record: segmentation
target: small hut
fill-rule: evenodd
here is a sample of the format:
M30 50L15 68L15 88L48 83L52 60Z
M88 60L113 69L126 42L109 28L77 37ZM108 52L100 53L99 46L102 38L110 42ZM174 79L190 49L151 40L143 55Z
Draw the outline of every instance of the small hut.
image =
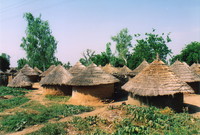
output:
M51 65L48 69L41 74L40 75L41 78L43 78L51 72L56 66L55 65Z
M144 59L142 63L130 73L132 74L130 75L135 76L139 73L146 67L150 64Z
M72 97L70 100L70 101L74 101L80 103L80 104L84 103L83 104L88 102L99 101L103 99L111 98L114 92L114 83L118 82L119 80L113 76L104 72L101 68L98 67L94 64L92 64L89 66L83 71L78 75L71 79L68 83L68 84L72 86Z
M17 74L18 75L14 77L12 81L8 84L8 87L17 87L24 88L28 88L28 89L32 87L32 83L30 79L27 75L24 75L21 71Z
M6 72L8 76L8 83L10 83L14 77L18 74L18 72L17 68L11 68L6 71Z
M67 84L70 79L72 79L72 76L63 66L59 65L56 67L47 75L40 81L41 86L42 85L44 92L45 95L70 95L72 94L72 90L71 86L68 86Z
M29 77L32 82L38 82L39 80L39 73L37 72L27 64L20 70L24 75L25 75Z
M200 76L200 64L196 63L198 64L194 63L190 66L190 69L195 73Z
M113 66L109 63L110 64L107 64L103 67L102 68L106 73L110 74L114 74L119 72L119 70Z
M200 76L199 76L193 72L189 66L177 60L175 63L170 66L171 70L183 81L187 83L192 87L196 94L200 94Z
M172 108L178 112L182 110L183 104L183 93L193 92L193 91L189 85L182 81L176 76L174 72L172 72L168 66L163 62L158 59L154 61L147 67L123 86L121 87L124 89L129 92L130 92L129 98L139 103L139 105L145 104L146 105L151 105L159 107L165 107L167 106Z
M87 68L79 62L78 61L75 65L68 70L73 76L76 76L81 72Z
M40 74L44 73L39 69L36 67L34 67L34 70Z

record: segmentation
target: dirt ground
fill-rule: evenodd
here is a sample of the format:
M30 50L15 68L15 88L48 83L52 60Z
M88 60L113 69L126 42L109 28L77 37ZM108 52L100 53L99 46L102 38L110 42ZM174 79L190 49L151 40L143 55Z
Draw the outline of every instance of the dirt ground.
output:
M192 115L200 118L200 95L192 94L186 94L188 95L184 95L184 102L188 109L188 112ZM116 102L108 104L104 104L98 107L99 106L95 106L95 110L91 112L81 113L83 114L73 115L76 116L85 117L89 116L100 115L107 116L111 114L110 112L106 112L106 109L108 105L120 105L125 102L128 104L132 101L122 101L120 102ZM52 101L45 100L42 89L40 87L37 83L34 87L38 89L32 91L25 95L29 98L34 101L37 101L43 105L46 105L50 103ZM25 135L25 134L33 132L38 130L44 126L44 124L39 124L41 125L35 125L31 127L30 127L18 132L7 134L8 135ZM65 122L71 120L73 116L71 116L63 118L58 121L50 121L52 120L48 121L52 123L61 122ZM137 102L136 104L138 104Z

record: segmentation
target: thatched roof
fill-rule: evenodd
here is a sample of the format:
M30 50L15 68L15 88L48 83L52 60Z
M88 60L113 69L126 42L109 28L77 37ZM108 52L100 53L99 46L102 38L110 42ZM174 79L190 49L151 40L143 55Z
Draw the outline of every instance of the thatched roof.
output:
M39 75L36 71L27 64L20 70L24 75L31 76L35 76Z
M199 81L200 83L200 77L191 70L189 66L177 60L175 63L170 66L171 70L179 77L180 77L181 80L185 82L197 82Z
M191 65L190 68L192 71L199 75L200 75L200 64L197 64L195 63Z
M42 71L36 67L34 67L34 70L40 74L42 73Z
M79 74L79 73L86 69L86 67L79 62L78 62L72 67L68 70L73 76L75 76Z
M119 70L111 65L112 64L107 64L103 67L102 68L106 73L113 74L119 72Z
M59 65L57 66L47 75L40 81L41 86L42 85L67 85L67 83L71 78L72 80L72 76L63 66Z
M47 70L43 72L40 76L44 77L50 73L56 66L55 65L51 65Z
M143 69L149 65L149 63L144 59L142 63L136 68L131 72L133 73L131 74L136 75L143 70Z
M183 93L190 92L194 92L189 85L182 81L176 76L174 72L172 72L168 66L165 63L158 59L158 60L153 61L150 65L143 70L137 75L129 81L124 85L122 87L123 89L136 95L145 96L151 96L168 95L172 95L176 93Z
M132 72L131 68L130 70L125 64L123 67L118 69L118 73L116 74L126 75Z
M119 82L119 80L113 76L104 72L101 68L98 67L94 64L90 64L92 65L89 65L86 69L76 76L69 81L68 84L74 86L92 86L104 84L111 84L117 82Z
M8 87L31 87L32 85L32 83L28 76L24 75L21 71L17 74L18 75L14 77L12 81L8 84Z

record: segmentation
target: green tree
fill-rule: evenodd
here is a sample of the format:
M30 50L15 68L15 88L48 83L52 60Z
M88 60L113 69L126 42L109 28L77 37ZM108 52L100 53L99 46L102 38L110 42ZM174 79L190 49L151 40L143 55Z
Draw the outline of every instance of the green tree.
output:
M133 52L131 56L130 55L128 59L129 63L128 61L129 64L128 67L132 69L136 68L145 58L148 62L152 62L156 57L157 52L158 53L161 60L162 60L165 62L167 62L167 56L171 56L172 52L171 49L168 48L167 43L171 42L171 40L169 36L170 33L168 33L165 37L165 35L163 32L162 35L156 34L155 33L155 29L153 29L152 33L145 33L145 37L144 38L140 38L141 35L139 34L135 34L135 37L139 39L136 39L136 43L133 49Z
M52 33L49 27L49 23L47 21L43 21L41 18L41 14L40 16L35 18L31 13L26 13L25 12L24 17L28 23L28 25L26 29L26 37L23 37L22 39L22 43L20 46L26 51L27 59L28 62L31 67L37 67L40 69L46 70L48 67L56 62L55 54L57 47L57 42L53 36L52 37Z
M24 58L22 58L17 61L18 67L18 69L20 69L24 67L24 65L28 64L28 61Z
M10 63L10 56L4 53L3 52L0 56L0 70L4 72L8 69L9 69Z
M171 62L171 64L175 62L177 59L181 61L185 61L188 65L192 65L194 63L198 63L196 62L200 63L200 42L191 42L191 43L186 45L185 48L182 49L181 53L175 56L170 60Z
M132 36L128 34L128 29L126 28L124 29L123 29L115 36L111 37L112 40L114 40L112 41L116 43L116 50L118 58L123 60L125 62L122 64L127 65L127 60L129 53L130 55L129 50L129 48L132 47L131 40L132 40Z
M84 51L82 55L84 55L82 56L84 57L79 60L83 65L87 66L91 64L92 62L92 57L96 56L95 55L95 51L88 49L85 51Z

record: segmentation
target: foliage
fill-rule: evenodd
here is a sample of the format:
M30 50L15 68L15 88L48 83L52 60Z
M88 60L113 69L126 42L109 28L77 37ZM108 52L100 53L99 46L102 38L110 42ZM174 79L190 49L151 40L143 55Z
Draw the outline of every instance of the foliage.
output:
M29 101L29 99L24 97L13 97L15 98L8 99L0 100L0 112L5 111L3 110L8 109L16 107L21 105Z
M171 40L169 36L170 33L165 36L165 35L163 32L162 35L156 34L155 33L155 29L153 29L152 33L145 33L145 38L143 38L139 39L139 38L141 35L139 34L135 34L136 40L137 43L135 45L133 49L133 53L132 54L129 58L128 63L129 64L128 67L132 69L136 68L145 58L147 62L151 63L156 57L157 53L159 54L160 59L164 61L165 62L167 62L167 58L168 54L170 56L172 53L171 49L168 48L167 43L171 42Z
M95 51L88 49L87 50L82 53L84 54L82 54L84 58L82 58L79 60L83 65L87 66L91 64L92 62L92 58L95 54Z
M125 62L122 64L127 65L127 57L129 54L129 48L132 47L131 40L132 40L132 36L128 34L128 29L126 28L124 29L123 29L115 36L111 37L112 40L114 40L112 41L116 43L116 50L118 58L123 60Z
M48 100L62 102L60 101L64 102L68 101L70 98L70 96L61 96L51 95L47 95L45 96Z
M49 23L47 21L43 21L41 18L41 16L35 18L31 13L25 13L23 17L27 20L28 24L26 31L26 37L23 37L22 40L22 44L20 45L26 52L28 64L32 67L37 67L40 69L46 70L49 66L57 62L57 60L54 56L57 48L57 42L53 36L52 37L52 33L49 27Z
M27 93L27 89L19 88L13 88L1 86L0 89L0 96L10 95L17 96L22 96L26 94Z
M56 123L52 124L52 123L50 124L46 124L45 127L44 127L37 131L26 135L63 135L67 134L67 133L66 129L65 131L66 125L65 123Z
M18 67L16 68L20 69L24 67L24 65L28 64L28 61L24 58L22 58L17 61Z
M188 65L192 65L194 63L198 63L196 62L200 63L200 42L191 42L191 43L186 45L185 48L182 49L181 53L175 56L171 59L171 64L175 62L178 58L178 60L186 62Z
M3 52L0 56L0 70L4 72L8 69L9 69L10 63L10 56L4 53Z

